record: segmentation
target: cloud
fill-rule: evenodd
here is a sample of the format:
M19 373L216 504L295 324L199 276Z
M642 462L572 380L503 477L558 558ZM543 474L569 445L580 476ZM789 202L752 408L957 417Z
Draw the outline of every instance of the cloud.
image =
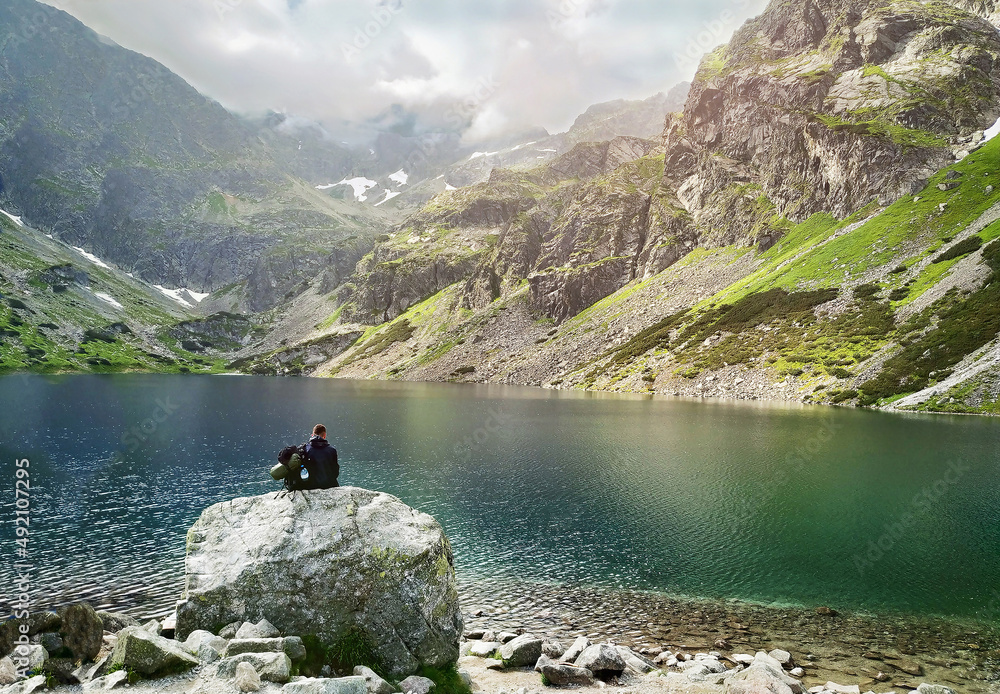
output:
M418 127L431 128L460 122L477 138L540 125L554 132L565 129L590 104L617 98L646 98L692 76L695 64L683 55L696 55L725 41L744 19L762 10L763 0L708 0L697 4L676 0L411 0L56 0L47 0L120 44L155 58L231 110L247 114L278 110L326 123L371 122L395 107L417 115Z

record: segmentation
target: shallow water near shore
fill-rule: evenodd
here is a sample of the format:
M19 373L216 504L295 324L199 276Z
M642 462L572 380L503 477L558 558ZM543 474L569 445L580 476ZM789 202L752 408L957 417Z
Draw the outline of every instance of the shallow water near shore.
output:
M600 604L643 596L629 627L613 638L673 638L652 628L663 613L696 610L697 602L657 603L666 596L696 596L718 606L758 604L755 621L777 631L784 614L828 604L842 612L869 612L901 634L930 618L962 643L981 674L996 646L992 634L1000 611L1000 419L905 415L815 407L690 401L514 388L235 377L118 375L0 378L0 449L9 476L3 501L3 538L10 560L0 563L0 582L13 583L13 459L31 460L31 560L34 565L33 599L38 607L80 598L142 616L169 612L183 585L184 534L203 508L220 500L277 490L267 471L279 447L301 441L316 421L327 423L341 456L341 483L383 490L438 518L452 541L466 608L478 604L499 620L487 598L516 603L519 592L563 597L589 616L579 629L612 631L623 618L598 610ZM960 650L953 643L913 640L923 655ZM831 639L844 629L817 622Z

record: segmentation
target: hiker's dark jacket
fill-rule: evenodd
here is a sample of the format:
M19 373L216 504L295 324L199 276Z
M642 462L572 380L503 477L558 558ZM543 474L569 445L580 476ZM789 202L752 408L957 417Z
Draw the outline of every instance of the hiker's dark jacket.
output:
M295 486L300 489L325 489L339 486L338 482L339 470L338 458L336 449L328 443L326 439L314 435L306 446L306 454L305 467L309 474L308 479L302 481Z

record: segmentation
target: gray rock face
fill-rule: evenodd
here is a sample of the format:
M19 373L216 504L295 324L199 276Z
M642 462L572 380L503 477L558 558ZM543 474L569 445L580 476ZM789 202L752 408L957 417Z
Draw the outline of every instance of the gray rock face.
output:
M576 685L587 686L594 684L594 677L590 670L556 662L543 654L536 662L535 669L552 684L558 686Z
M397 678L416 671L421 664L443 668L457 661L462 624L450 545L435 519L411 509L389 495L348 487L289 495L273 494L221 503L207 509L189 532L185 593L178 607L177 633L182 637L196 629L213 630L233 621L267 620L286 634L314 635L329 647L336 647L346 633L367 643L388 674Z
M948 687L942 685L938 685L923 683L917 689L917 694L955 694L954 690Z
M512 667L532 667L542 654L542 640L530 634L523 634L502 645L499 651L501 657L506 665Z
M101 648L104 630L102 621L92 606L85 603L80 603L61 608L58 613L61 621L60 632L65 647L69 649L75 659L87 661L95 659Z
M725 680L727 694L758 694L763 691L772 694L802 694L804 690L800 682L787 675L778 661L763 652L758 652L753 661L746 670L727 676Z
M368 694L393 694L395 688L389 683L368 667L362 666L356 666L353 670L353 675L364 678L366 687Z
M18 680L17 669L11 658L4 656L6 657L0 658L0 685L7 685L12 684Z
M589 669L596 677L604 679L620 675L626 668L626 664L615 646L604 644L590 646L583 651L574 663L575 667Z
M1000 36L986 21L956 8L938 12L935 5L886 5L873 1L820 0L809 3L771 3L762 15L746 23L729 44L704 58L681 118L667 123L665 178L713 246L731 243L770 245L782 232L768 221L775 213L799 221L820 210L845 218L875 198L887 202L920 189L930 174L953 160L953 148L967 147L976 132L992 125L1000 111L1000 81L993 67L1000 56ZM967 100L961 95L966 84L975 84L976 99Z
M226 678L235 676L237 667L243 664L249 664L259 675L262 680L278 683L289 682L292 664L288 656L283 653L244 653L239 655L225 658L219 661L217 673L221 677Z
M366 694L364 677L354 676L356 677L332 678L304 678L285 684L282 688L283 694Z
M84 692L107 691L115 688L121 685L127 684L128 674L125 670L119 670L108 675L90 681L83 684L82 689Z
M657 669L653 662L623 646L616 646L617 650L625 663L627 669L639 675L647 674Z
M199 665L199 660L176 642L151 633L140 627L127 627L118 633L118 638L109 660L110 667L121 667L134 670L143 676L148 677L184 670Z
M474 656L484 658L488 657L500 649L503 644L497 641L479 641L471 644L469 650L468 654Z
M239 691L246 692L253 692L258 691L261 687L261 678L253 666L247 662L241 662L236 665L234 676L234 684Z
M139 626L140 624L137 620L126 614L122 613L116 613L105 611L97 611L97 615L101 620L105 631L116 633L129 626Z
M557 661L562 659L563 654L567 651L566 647L561 643L557 641L545 641L542 646L542 653L549 658Z
M248 622L241 625L235 635L235 639L243 640L250 639L271 639L280 636L280 631L272 624L265 619L261 619L258 623L254 624Z
M578 637L569 648L562 656L562 661L570 663L574 663L587 648L591 646L590 640L585 637Z
M429 694L434 689L436 685L434 681L424 677L413 675L406 678L399 683L400 691L404 694Z

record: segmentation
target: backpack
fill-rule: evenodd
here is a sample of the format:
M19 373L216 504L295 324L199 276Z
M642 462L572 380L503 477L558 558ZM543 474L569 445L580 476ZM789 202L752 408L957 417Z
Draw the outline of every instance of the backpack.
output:
M282 478L284 490L292 491L302 488L301 470L304 466L307 457L305 444L301 444L297 446L288 446L281 449L277 456L278 463L287 470Z

